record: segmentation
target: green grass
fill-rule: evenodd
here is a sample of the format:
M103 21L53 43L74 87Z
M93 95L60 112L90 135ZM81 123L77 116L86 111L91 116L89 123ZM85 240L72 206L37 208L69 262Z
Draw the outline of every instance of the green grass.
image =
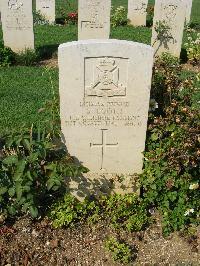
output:
M56 69L48 71L41 67L11 67L9 68L0 68L0 97L1 101L0 108L0 136L7 133L11 132L13 130L18 130L24 125L29 126L33 123L47 119L49 113L39 113L38 109L43 108L46 101L52 99L53 94L49 75L51 75L53 82L54 87L57 93L58 85L58 70Z

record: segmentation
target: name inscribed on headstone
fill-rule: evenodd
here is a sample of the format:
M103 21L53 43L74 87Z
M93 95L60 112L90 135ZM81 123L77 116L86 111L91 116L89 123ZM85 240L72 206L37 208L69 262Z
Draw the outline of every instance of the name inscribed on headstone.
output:
M10 47L13 51L18 52L27 49L34 49L34 40L33 27L32 4L32 0L2 0L1 6L2 12L2 25L4 42L5 46Z
M146 26L147 9L148 1L149 0L128 0L128 19L129 19L131 24L135 26Z
M153 49L146 45L131 42L115 40L90 40L61 45L59 49L60 89L61 120L62 130L66 146L70 154L74 156L94 173L128 173L132 174L142 172L143 159L142 153L144 149L148 114L150 89L153 58Z
M45 17L45 19L49 21L50 23L54 23L55 21L55 0L36 0L36 10L41 13L41 15Z
M110 30L110 21L111 1L109 0L93 0L95 1L89 0L79 0L79 7L78 16L79 20L78 25L78 29L79 39L88 39L105 38L109 38Z

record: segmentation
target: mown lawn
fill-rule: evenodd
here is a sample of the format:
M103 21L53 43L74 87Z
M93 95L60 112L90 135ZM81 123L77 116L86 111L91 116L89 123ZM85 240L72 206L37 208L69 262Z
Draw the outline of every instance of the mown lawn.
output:
M45 118L44 114L38 114L38 110L43 106L44 102L52 97L51 89L49 78L49 73L42 67L18 67L0 68L0 136L13 130L17 130L24 124L30 125L39 119L43 119ZM77 25L63 26L56 25L56 26L45 25L43 26L34 26L35 38L35 43L36 49L42 51L43 55L47 57L51 57L53 53L57 51L59 44L70 41L77 40ZM149 44L151 39L151 29L147 27L141 27L135 28L131 26L124 27L118 27L111 30L111 38L129 40ZM61 16L61 9L66 8L68 12L77 10L77 1L58 0L56 5L57 17ZM199 23L200 26L200 0L194 0L192 15L192 22ZM50 70L56 91L58 91L58 70ZM127 0L113 0L112 4L115 6L123 5L127 7ZM2 39L2 32L0 29L0 42Z
M0 68L0 136L6 133L9 133L13 131L20 130L24 126L30 127L32 123L35 123L39 121L44 121L48 116L48 114L44 112L37 112L45 106L45 102L52 99L53 96L53 88L57 92L58 86L58 69L48 70L42 67L11 67L9 68ZM52 89L51 78L53 82L53 87Z

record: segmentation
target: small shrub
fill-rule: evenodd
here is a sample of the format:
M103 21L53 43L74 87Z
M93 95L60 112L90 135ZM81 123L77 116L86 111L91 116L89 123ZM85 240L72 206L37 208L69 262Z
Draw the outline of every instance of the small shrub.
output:
M169 98L163 104L159 113L150 114L144 165L144 171L141 177L141 183L143 187L143 198L147 205L152 205L157 207L162 216L163 233L167 235L174 231L181 230L192 224L196 225L199 224L200 205L199 188L199 178L200 174L199 169L199 136L198 138L199 130L199 106L196 105L198 98L196 94L200 85L198 75L190 74L186 74L180 71L180 66L172 59L167 56L158 61L155 68L156 82L154 76L154 86L153 88L155 95L153 95L159 99L162 95L158 93L160 88L164 87L165 96L162 98Z
M37 11L33 11L33 19L34 25L45 25L49 24L49 21L45 18L46 17L42 15L41 12Z
M20 134L14 134L6 137L3 149L1 150L0 165L0 216L5 216L12 217L21 215L23 213L30 213L32 217L36 217L42 213L53 201L64 189L64 177L75 173L80 174L82 168L75 165L69 160L64 151L58 148L53 141L50 134L48 134L39 130L34 133L32 128L29 132L24 132Z
M17 54L16 54L15 58L16 60L16 64L21 65L30 66L34 65L38 62L40 58L38 52L34 50L31 49L27 49L23 51Z
M197 35L191 34L190 33L187 37L187 41L184 45L186 49L187 53L187 58L188 56L189 61L195 65L200 64L200 33L197 33Z
M76 198L69 194L66 194L63 199L59 200L54 206L53 205L50 212L50 216L53 222L53 226L56 228L64 226L74 226L76 222L77 223L79 222L86 221L89 217L89 222L94 221L99 219L100 209L98 205L93 201L92 202L85 200L83 203L78 201Z
M115 261L117 261L124 264L130 263L133 258L132 250L130 246L123 242L119 241L113 237L111 237L106 240L104 245L106 250L111 253L112 259Z
M162 113L165 108L165 107L169 106L172 100L172 92L175 92L177 87L180 85L180 81L179 76L181 72L181 68L180 66L179 59L167 53L163 53L160 58L158 58L155 65L154 65L152 82L151 97L152 98L158 103L159 108L161 112Z
M13 64L15 60L15 54L10 48L6 47L1 43L0 44L0 67L7 67Z
M112 8L111 19L111 26L114 27L127 25L128 19L127 21L127 16L125 7L121 6L120 6L115 9Z
M93 201L85 200L84 202L80 202L73 197L69 195L65 195L65 197L57 202L51 209L50 216L52 220L55 227L69 226L73 225L78 222L94 222L102 220L107 220L110 225L115 228L118 229L122 228L131 231L139 231L145 228L150 221L145 206L140 202L136 196L132 195L120 196L122 195L115 195L107 197L103 197L98 200Z

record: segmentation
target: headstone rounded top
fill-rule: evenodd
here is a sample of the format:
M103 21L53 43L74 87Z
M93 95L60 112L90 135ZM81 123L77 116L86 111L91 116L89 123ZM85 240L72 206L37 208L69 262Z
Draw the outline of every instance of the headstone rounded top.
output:
M83 40L75 41L64 43L59 45L59 50L68 47L80 45L84 45L97 44L97 45L102 44L120 45L135 46L140 47L144 49L148 49L153 51L154 49L149 45L141 43L130 41L123 40L111 39L91 39L87 40Z

